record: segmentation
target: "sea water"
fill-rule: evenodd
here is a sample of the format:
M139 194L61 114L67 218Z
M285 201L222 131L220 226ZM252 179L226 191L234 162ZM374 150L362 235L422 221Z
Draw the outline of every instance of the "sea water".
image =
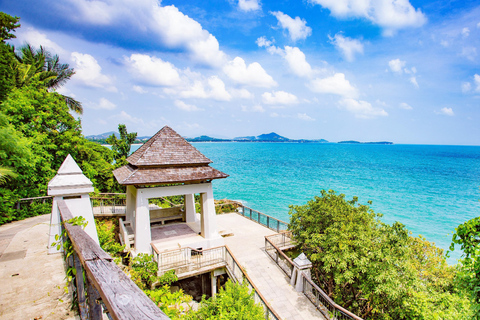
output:
M368 199L373 201L372 210L383 214L382 221L390 224L396 221L403 223L415 235L422 235L446 251L451 243L452 233L459 224L480 215L480 147L474 146L394 145L382 145L318 143L262 143L227 142L223 143L193 143L195 147L213 161L211 166L230 175L227 179L214 180L213 185L215 199L225 198L242 201L246 206L285 221L289 221L289 205L301 205L319 194L322 189L331 189L346 195L347 200L357 195L360 203L367 204ZM455 263L461 253L455 249L448 262Z

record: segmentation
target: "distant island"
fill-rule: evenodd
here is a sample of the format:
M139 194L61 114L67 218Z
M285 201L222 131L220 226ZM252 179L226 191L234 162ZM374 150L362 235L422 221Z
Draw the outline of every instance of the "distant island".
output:
M337 143L342 144L374 144L387 145L391 145L394 143L392 142L385 141L375 142L362 142L350 140L348 141L341 141Z
M274 132L266 134L262 134L258 136L250 136L236 137L232 139L228 139L216 138L204 135L194 138L184 137L189 142L273 142L280 143L284 142L293 143L329 143L329 141L322 139L291 139L281 136ZM118 132L111 131L97 135L92 135L86 136L86 139L101 144L106 144L106 139L114 133L118 138L119 136ZM376 142L362 142L351 140L347 141L340 141L339 144L376 144L389 145L394 144L391 142L384 141ZM136 137L135 143L145 143L150 137L148 136Z

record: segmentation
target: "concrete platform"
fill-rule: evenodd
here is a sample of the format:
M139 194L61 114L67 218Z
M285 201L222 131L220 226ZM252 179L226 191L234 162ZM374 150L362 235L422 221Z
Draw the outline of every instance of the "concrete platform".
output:
M264 252L265 241L264 236L277 233L236 213L217 215L219 230L229 230L234 235L224 238L226 244L245 269L247 273L262 294L275 311L279 314L282 319L289 320L312 319L326 319L303 294L297 292L289 283L289 279L268 255Z
M65 274L63 258L61 254L47 255L47 249L50 215L34 217L0 226L0 319L79 319L70 308L71 301L70 294L66 294L64 290L65 284Z

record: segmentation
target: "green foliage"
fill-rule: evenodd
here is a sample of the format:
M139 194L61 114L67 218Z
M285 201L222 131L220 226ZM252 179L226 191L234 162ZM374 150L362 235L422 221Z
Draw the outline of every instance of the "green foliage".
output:
M447 265L443 251L421 237L415 238L409 235L409 231L399 222L389 225L380 221L381 214L376 213L367 206L359 204L357 197L348 202L343 194L338 195L333 191L322 190L321 197L316 197L303 206L290 206L291 218L290 227L295 239L313 263L312 274L318 285L339 304L363 318L374 319L438 319L437 315L444 314L448 318L468 318L468 301L455 289L453 281L455 270Z
M250 291L245 280L243 284L236 284L230 280L225 283L225 288L221 288L217 295L207 300L203 300L199 308L196 312L192 312L186 315L185 319L196 319L200 320L213 319L250 320L261 320L265 319L264 311L261 305L254 302L254 291L250 292Z
M7 95L15 86L15 73L17 62L15 58L14 49L13 47L0 41L0 102L4 100Z
M130 272L131 277L134 282L143 290L151 288L153 284L159 280L158 274L158 264L153 260L153 255L141 253L133 259Z
M0 41L3 42L7 40L17 37L11 32L15 32L15 29L20 27L20 24L17 22L21 19L18 17L13 17L3 12L0 12Z
M122 245L116 241L115 236L115 232L118 222L114 221L104 221L96 220L96 226L97 234L99 239L100 247L109 254L113 257L118 258L125 248L125 245Z
M118 130L120 134L120 140L113 134L107 138L106 142L111 145L112 150L115 154L115 158L118 167L124 165L126 159L130 153L131 148L131 144L136 140L137 133L127 133L126 125L122 124L118 124Z
M188 303L192 301L192 297L184 293L181 289L175 292L171 292L169 285L165 285L160 287L153 290L145 290L145 292L154 303L171 319L183 319L185 314L191 310Z
M459 269L457 275L457 281L458 285L465 289L470 295L475 315L475 319L480 319L480 217L478 217L465 222L456 228L452 238L452 243L450 247L451 252L455 249L455 244L460 245L463 252L462 259L460 260Z

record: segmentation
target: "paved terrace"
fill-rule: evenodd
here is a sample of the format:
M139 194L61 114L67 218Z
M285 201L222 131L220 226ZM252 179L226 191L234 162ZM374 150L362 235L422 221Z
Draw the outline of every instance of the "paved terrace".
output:
M47 247L50 215L44 215L0 226L0 319L77 319L69 309L70 301L70 295L64 293L65 275L63 260L61 254L47 255ZM289 280L274 262L264 251L265 235L271 235L275 232L235 213L217 215L219 230L234 235L224 238L225 242L265 298L282 319L290 320L309 319L325 319L321 313L310 303L304 295L295 291L293 287L289 285Z
M70 294L64 293L65 281L65 274L62 254L47 255L47 247L50 219L50 215L43 215L0 226L0 319L78 319L70 309Z
M277 233L269 229L235 213L226 214L217 215L217 220L219 231L224 231L233 233L234 235L230 237L225 237L225 243L230 249L264 297L281 318L287 320L314 319L325 319L323 316L307 298L302 293L298 293L289 283L289 279L268 255L264 252L265 240L264 236Z

